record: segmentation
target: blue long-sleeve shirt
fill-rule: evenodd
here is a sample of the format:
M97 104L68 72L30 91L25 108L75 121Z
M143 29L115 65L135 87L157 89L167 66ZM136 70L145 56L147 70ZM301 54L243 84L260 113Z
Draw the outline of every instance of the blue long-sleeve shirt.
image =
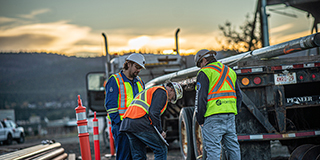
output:
M105 106L106 110L114 108L118 108L118 101L119 89L116 80L113 76L110 76L109 80L107 81L105 89L106 93L105 98ZM133 78L133 80L132 81L127 78L123 73L123 71L120 71L120 75L121 74L124 81L124 82L128 82L131 84L133 91L133 95L132 100L139 92L139 90L136 82L138 82L138 78L137 77ZM117 112L109 114L111 121L115 124L119 124L121 121L120 117L119 112ZM143 88L144 89L145 87L144 82L141 80Z

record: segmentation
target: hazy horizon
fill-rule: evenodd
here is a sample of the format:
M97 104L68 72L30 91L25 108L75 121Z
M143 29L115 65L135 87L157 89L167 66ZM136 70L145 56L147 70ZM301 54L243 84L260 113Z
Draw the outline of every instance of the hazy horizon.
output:
M223 39L223 34L219 29L219 25L223 25L226 21L232 22L233 27L238 27L244 23L246 15L250 14L250 20L252 20L256 7L257 0L249 0L201 1L181 0L171 1L167 0L161 1L153 1L141 0L131 1L127 0L121 1L99 1L91 2L82 0L54 1L28 0L29 1L5 0L0 0L0 52L40 51L69 55L67 56L100 56L105 54L105 49L104 40L101 33L106 33L108 40L109 54L127 52L134 50L142 50L148 53L170 53L175 47L175 31L180 27L179 38L179 50L181 54L186 54L195 53L198 49L206 48L219 50L220 48L218 41ZM267 11L269 23L270 45L275 44L305 36L310 34L310 30L313 23L313 17L307 18L307 13L284 5L267 6ZM296 15L297 19L282 14L278 14L270 11L269 8L280 10L285 13Z

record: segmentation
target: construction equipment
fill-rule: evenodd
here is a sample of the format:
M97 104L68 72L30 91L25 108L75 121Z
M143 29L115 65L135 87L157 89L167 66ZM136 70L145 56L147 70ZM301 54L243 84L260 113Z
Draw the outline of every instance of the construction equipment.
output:
M238 81L242 90L243 98L243 103L236 118L236 127L240 144L242 159L271 159L270 140L278 140L284 145L288 145L289 150L293 152L299 145L308 144L320 145L320 127L318 123L320 120L318 113L320 113L320 55L306 56L306 51L311 49L315 52L316 48L320 46L320 33L317 33L287 42L264 48L217 60L233 68L238 75ZM146 84L148 87L160 84L169 80L179 82L183 87L184 97L175 104L169 103L166 111L163 116L163 122L164 130L168 130L167 135L167 139L170 143L179 136L181 152L185 159L205 158L202 147L201 130L194 117L195 91L196 75L199 69L198 67L193 67L184 70L161 76L150 81ZM300 57L288 57L294 54Z
M106 34L102 33L105 41L106 55L105 67L105 71L89 72L86 76L86 84L88 104L89 109L93 112L96 111L96 117L106 117L107 113L104 106L105 95L105 91L104 84L111 74L118 73L122 68L124 63L128 57L129 54L120 56L115 56L110 60L109 55L107 38ZM145 83L153 79L162 75L178 71L186 68L186 63L183 57L179 55L178 42L178 34L180 30L179 28L175 31L176 47L174 50L174 54L143 54L145 61L144 66L147 68L140 71L139 76ZM110 144L109 145L110 134L106 120L105 119L103 130L102 128L104 142L106 147L108 148ZM88 117L92 118L94 114L89 114Z

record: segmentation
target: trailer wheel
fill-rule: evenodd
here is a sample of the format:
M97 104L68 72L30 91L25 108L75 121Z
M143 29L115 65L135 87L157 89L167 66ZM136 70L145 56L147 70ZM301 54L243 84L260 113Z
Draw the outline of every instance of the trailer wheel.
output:
M204 149L203 143L202 134L201 128L196 119L196 115L194 111L193 118L192 127L193 139L193 143L195 158L198 160L205 160L206 158L206 153Z
M289 160L306 160L317 159L317 157L320 157L320 145L306 144L305 144L296 148L292 153L289 158Z
M186 107L181 109L179 119L179 137L180 149L184 160L193 160L195 159L193 146L192 129L192 120L194 108L192 107Z

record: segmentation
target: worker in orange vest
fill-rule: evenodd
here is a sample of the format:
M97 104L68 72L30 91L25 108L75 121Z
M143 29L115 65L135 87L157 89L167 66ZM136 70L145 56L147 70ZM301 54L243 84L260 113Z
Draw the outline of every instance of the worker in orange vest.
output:
M154 154L155 160L167 160L167 147L160 136L164 138L166 137L166 132L163 131L161 123L161 116L166 109L168 102L174 103L183 96L183 91L181 85L175 82L170 82L164 85L152 87L145 90L137 95L128 108L123 117L122 123L120 127L120 131L126 133L129 139L132 157L134 159L147 159L146 154L146 146L148 146L153 150Z

